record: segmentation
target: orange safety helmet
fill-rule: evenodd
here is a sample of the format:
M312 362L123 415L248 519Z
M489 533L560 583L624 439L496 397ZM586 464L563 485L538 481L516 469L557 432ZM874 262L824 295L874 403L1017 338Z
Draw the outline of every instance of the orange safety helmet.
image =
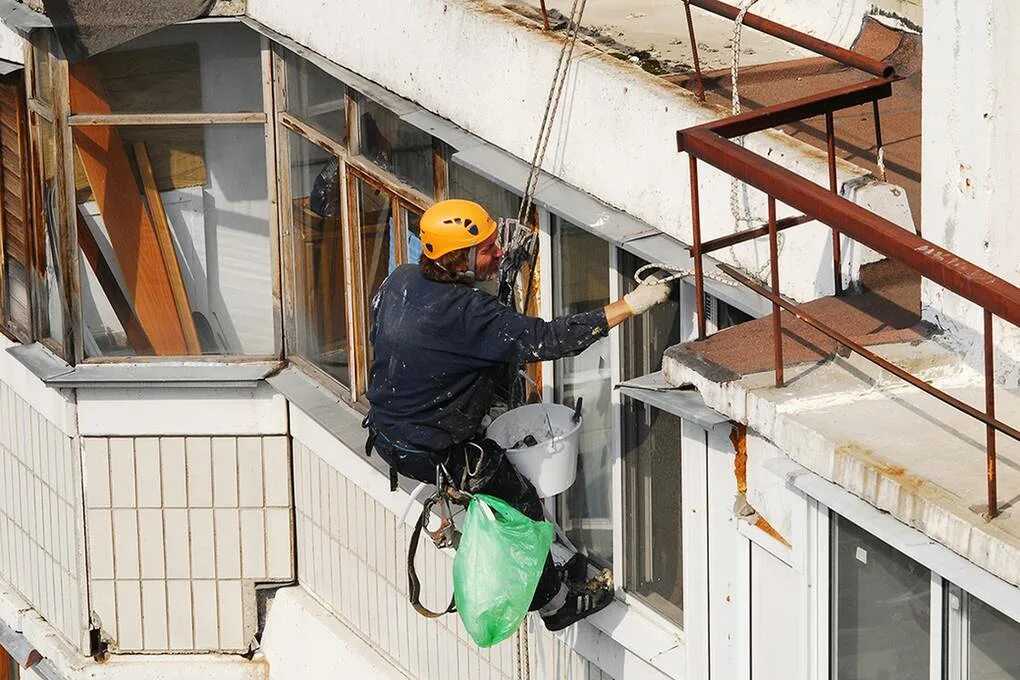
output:
M475 246L484 242L497 230L497 224L482 206L472 201L457 199L439 201L425 211L420 220L420 236L423 247L423 253L430 259L435 260L450 252Z

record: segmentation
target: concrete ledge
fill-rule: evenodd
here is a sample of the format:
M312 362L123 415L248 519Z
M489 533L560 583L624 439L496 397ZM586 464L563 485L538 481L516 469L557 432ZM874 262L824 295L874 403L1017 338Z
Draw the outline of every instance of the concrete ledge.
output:
M406 680L407 676L322 606L300 586L279 589L272 604L262 641L262 653L268 665L270 680L294 680L310 678L371 678L381 680Z
M664 372L670 384L694 384L707 405L743 423L782 450L791 459L919 531L1010 584L1020 585L1020 510L1010 506L1020 500L1020 445L1003 435L998 438L999 497L1005 513L988 523L977 510L985 500L984 425L896 378L857 356L786 368L786 387L776 389L771 371L723 381L682 352L669 349L664 358ZM979 378L953 353L931 341L890 345L872 348L887 359L966 402L981 405L983 392ZM1020 394L999 387L997 416L1008 423L1020 419Z

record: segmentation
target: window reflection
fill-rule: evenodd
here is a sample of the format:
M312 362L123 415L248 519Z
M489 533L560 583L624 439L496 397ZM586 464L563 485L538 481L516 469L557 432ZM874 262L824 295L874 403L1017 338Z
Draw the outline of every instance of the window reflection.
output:
M362 299L362 317L367 323L371 318L371 300L386 277L396 266L399 259L396 249L393 218L393 195L359 177L354 177L352 181L358 224L358 231L361 253L363 294ZM367 361L371 363L372 347L369 343Z
M929 680L930 571L844 518L834 515L832 525L832 679L837 680L866 680L874 678L887 678L899 680Z
M404 122L395 114L367 97L359 96L359 150L366 158L428 196L434 195L432 140L430 135Z
M1020 624L973 596L969 596L969 680L1012 680L1020 677Z
M611 440L611 379L608 338L602 338L578 355L558 360L554 363L554 402L572 406L583 397L583 416L576 483L561 498L560 521L571 541L577 546L587 548L591 557L606 564L612 561ZM554 317L601 308L609 303L609 243L554 216L552 220Z
M291 169L291 206L294 252L296 353L309 360L344 385L350 386L350 363L346 317L345 252L340 215L339 163L334 155L294 133L289 133Z
M284 57L287 69L286 82L286 111L305 121L332 139L342 144L346 144L346 101L344 84L330 76L316 66L288 51Z

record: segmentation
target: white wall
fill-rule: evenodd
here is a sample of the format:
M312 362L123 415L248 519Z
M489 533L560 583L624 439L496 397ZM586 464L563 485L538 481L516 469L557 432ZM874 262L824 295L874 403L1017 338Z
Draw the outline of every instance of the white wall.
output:
M1011 0L924 0L925 17L923 73L922 223L925 237L1016 285L1020 284L1020 260L1017 256L1016 193L1019 176L1016 150L1020 132L1020 119L1015 112L1020 100L1020 82L1016 78L1015 65L1020 62L1020 45L1012 32L1020 22L1020 5ZM946 340L968 354L973 362L981 362L982 311L973 305L925 281L923 292L926 318L950 333ZM997 351L1009 354L1013 362L1000 361L999 380L1016 381L1020 372L1014 362L1020 359L1020 331L996 328Z
M368 4L347 0L332 2L327 11L315 0L281 3L270 0L250 0L247 13L259 21L519 157L531 158L560 44L559 39L489 3L466 0L427 0L410 4L399 0L384 0ZM544 167L562 179L690 244L691 236L687 157L676 152L675 131L722 115L721 111L700 104L692 94L611 57L578 44ZM785 293L804 300L831 290L829 231L805 226L785 235L781 263ZM828 182L824 155L780 133L757 134L747 143L754 150L819 183ZM705 239L731 232L734 226L729 207L730 181L704 166L701 173L703 228ZM889 186L871 183L855 193L855 201L876 204L885 216L905 226L911 222L903 191L897 198ZM719 257L758 272L767 262L766 245L719 253ZM862 249L845 248L847 273L869 257ZM840 183L860 177L863 172L840 162ZM764 217L764 200L755 197L754 215Z

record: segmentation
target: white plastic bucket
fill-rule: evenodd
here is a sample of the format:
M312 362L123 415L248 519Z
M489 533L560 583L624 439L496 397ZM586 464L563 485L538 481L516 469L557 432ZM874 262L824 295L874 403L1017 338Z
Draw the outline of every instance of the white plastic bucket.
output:
M551 497L564 491L572 485L576 476L580 419L575 424L573 409L557 404L529 404L509 411L498 417L488 426L486 436L505 448L510 462L534 484L540 497ZM533 435L539 444L530 447L510 448L528 435ZM550 438L550 429L556 435Z

